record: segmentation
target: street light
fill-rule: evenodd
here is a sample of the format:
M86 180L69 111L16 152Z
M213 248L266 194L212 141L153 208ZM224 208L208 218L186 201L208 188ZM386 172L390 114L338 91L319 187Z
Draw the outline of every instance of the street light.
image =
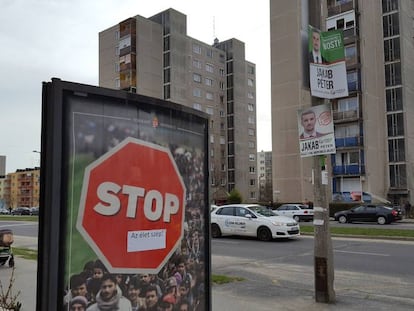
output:
M42 152L35 150L31 151L34 153L39 153L40 154Z

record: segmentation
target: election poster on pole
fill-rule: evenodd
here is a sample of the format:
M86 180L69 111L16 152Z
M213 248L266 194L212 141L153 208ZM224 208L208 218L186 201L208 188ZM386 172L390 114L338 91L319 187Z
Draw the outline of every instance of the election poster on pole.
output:
M316 155L331 154L336 153L334 130L331 104L324 104L322 105L314 106L298 110L297 116L299 136L299 148L301 157L307 157Z
M311 95L317 97L330 99L348 96L348 90L346 68L344 47L343 40L343 34L341 30L334 30L323 32L309 25L308 31L309 39L308 44L309 72Z

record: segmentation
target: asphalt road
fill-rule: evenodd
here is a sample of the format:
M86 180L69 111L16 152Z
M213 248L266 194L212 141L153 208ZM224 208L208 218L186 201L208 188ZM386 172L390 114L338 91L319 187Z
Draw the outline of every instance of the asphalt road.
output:
M334 286L336 295L336 304L321 304L314 301L313 237L301 237L294 240L266 242L261 242L254 239L226 238L212 240L212 273L243 277L245 281L232 283L213 288L213 306L223 304L227 301L232 301L234 305L227 303L225 311L242 310L299 310L394 310L414 310L414 273L411 268L414 257L414 242L400 241L389 241L337 238L333 238L335 276Z

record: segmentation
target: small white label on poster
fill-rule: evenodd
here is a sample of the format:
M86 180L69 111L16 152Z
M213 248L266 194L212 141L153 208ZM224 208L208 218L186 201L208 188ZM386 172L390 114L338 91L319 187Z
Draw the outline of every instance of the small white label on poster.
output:
M160 229L156 230L130 231L128 232L127 245L127 252L131 252L144 251L151 250L162 249L166 248L166 229Z

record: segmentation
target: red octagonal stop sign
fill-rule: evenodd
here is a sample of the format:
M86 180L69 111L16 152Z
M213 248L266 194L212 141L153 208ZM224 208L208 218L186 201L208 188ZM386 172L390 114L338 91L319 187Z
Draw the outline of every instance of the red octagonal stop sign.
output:
M183 235L185 188L183 181L169 149L134 138L127 138L117 146L89 165L85 170L77 224L77 228L87 242L112 273L157 273L171 256L179 245Z

